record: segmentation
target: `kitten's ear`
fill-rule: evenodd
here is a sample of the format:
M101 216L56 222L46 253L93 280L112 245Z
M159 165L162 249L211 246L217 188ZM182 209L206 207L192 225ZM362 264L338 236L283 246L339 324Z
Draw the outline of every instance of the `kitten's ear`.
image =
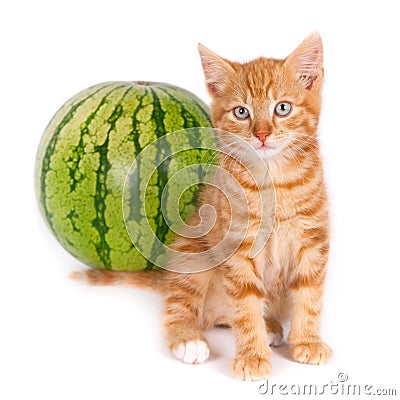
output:
M208 91L211 96L219 96L222 92L225 85L228 77L230 73L234 72L233 68L229 61L222 58L204 46L199 43L198 48L201 59L202 64L205 77L206 84Z
M321 38L318 32L313 32L289 55L285 61L285 64L290 66L290 67L295 73L298 79L307 89L311 89L315 81L323 77L323 47Z

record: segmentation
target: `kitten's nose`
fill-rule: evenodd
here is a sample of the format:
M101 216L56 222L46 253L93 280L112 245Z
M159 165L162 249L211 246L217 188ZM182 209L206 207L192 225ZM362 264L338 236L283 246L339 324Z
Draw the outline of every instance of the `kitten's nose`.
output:
M271 135L271 132L265 131L258 131L260 132L256 132L255 135L260 141L264 144L267 138L267 137Z

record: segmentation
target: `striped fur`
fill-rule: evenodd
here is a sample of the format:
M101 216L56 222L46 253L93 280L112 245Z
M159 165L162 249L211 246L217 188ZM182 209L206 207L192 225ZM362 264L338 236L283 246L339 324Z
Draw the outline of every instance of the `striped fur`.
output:
M269 359L271 352L269 344L279 344L283 335L282 323L288 316L292 322L288 338L294 359L302 363L321 364L329 359L332 350L320 340L319 327L323 290L329 246L328 205L317 135L317 128L321 105L322 67L322 43L318 34L311 34L285 61L261 58L244 64L224 60L200 45L200 52L208 88L212 101L212 117L215 127L231 132L255 147L259 145L256 132L268 131L267 142L276 150L263 152L264 162L272 179L262 178L256 183L246 171L244 166L225 158L219 163L238 180L247 198L247 205L239 202L235 196L228 199L218 190L210 185L202 194L200 205L207 203L213 206L217 214L217 222L211 231L200 240L186 237L183 231L173 244L173 248L182 252L170 258L170 266L185 266L187 271L193 261L188 255L188 251L200 254L195 260L201 262L201 254L221 241L226 233L248 222L249 228L234 254L217 268L191 274L164 271L157 273L158 289L166 300L163 327L166 342L178 358L195 362L203 361L209 354L200 349L208 347L203 331L219 324L231 326L236 340L236 350L231 370L236 378L247 380L263 379L269 374L271 366ZM276 216L272 234L260 253L254 258L249 258L249 251L254 243L261 216L264 211L262 204L271 204L271 187L276 195ZM287 117L278 117L273 110L279 101L289 101L293 108ZM87 271L89 283L100 283L102 273L105 282L110 282L110 273ZM155 286L143 279L144 275L125 275L122 279L140 286ZM238 106L249 108L251 117L246 120L238 120L231 111ZM149 281L154 282L154 272L148 272ZM200 223L197 215L191 224ZM229 227L231 217L236 225ZM120 282L120 278L111 278L115 282Z

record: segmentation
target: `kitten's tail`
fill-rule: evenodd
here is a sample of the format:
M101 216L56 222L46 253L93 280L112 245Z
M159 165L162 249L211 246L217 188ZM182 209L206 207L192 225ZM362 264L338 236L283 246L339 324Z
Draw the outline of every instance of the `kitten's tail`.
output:
M70 274L70 278L74 280L83 282L92 285L98 285L102 286L107 285L120 285L146 289L150 289L155 291L159 291L161 278L163 271L151 270L153 271L127 272L111 271L107 270L93 269L87 269L82 271L75 271Z

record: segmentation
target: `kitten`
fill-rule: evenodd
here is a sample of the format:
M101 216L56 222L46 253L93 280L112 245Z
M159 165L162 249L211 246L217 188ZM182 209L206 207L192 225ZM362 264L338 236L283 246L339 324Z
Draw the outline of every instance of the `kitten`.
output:
M133 273L126 273L92 270L74 273L73 277L94 284L124 284L155 289L165 298L163 329L167 344L177 358L187 363L202 363L209 357L209 347L203 331L217 325L231 325L236 344L236 351L231 367L232 374L238 379L257 380L265 378L270 372L270 345L279 346L283 337L282 323L287 314L291 322L288 340L293 358L301 363L323 364L331 357L331 350L321 339L319 329L323 290L329 246L328 217L328 206L317 135L323 77L323 50L320 35L313 33L303 41L297 49L284 60L261 58L242 64L225 60L199 44L199 49L208 91L212 100L211 108L213 125L219 129L233 134L253 149L261 161L249 174L242 162L233 160L229 155L221 159L220 165L238 181L251 207L248 212L235 212L246 207L236 195L228 198L213 186L207 187L201 195L199 206L206 203L212 205L216 211L217 224L201 239L186 237L184 232L176 238L172 246L177 251L168 262L172 266L184 265L186 271L190 270L190 263L199 263L204 252L220 242L229 230L245 223L248 227L243 240L236 243L237 250L218 267L201 272L184 274L167 270ZM254 258L248 254L256 241L265 204L272 204L275 199L275 218L271 235ZM201 221L197 214L188 225L195 225ZM190 257L189 252L197 254L197 258Z

